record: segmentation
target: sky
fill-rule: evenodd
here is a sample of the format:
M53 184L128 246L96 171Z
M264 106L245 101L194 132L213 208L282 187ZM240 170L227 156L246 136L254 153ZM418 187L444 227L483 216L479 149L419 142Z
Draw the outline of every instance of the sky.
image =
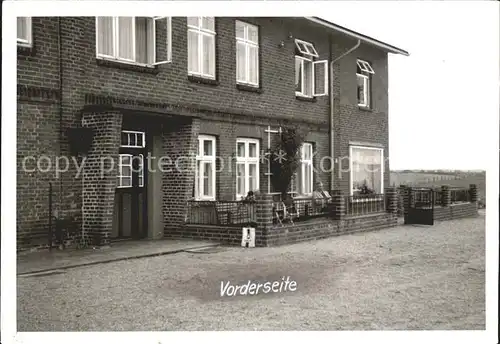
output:
M389 54L389 89L390 163L391 169L486 169L487 162L484 147L490 144L491 139L484 130L494 122L498 129L499 67L499 32L498 21L500 9L498 3L438 1L427 2L415 1L399 1L375 2L363 1L359 2L332 2L329 8L332 13L321 17L333 22L406 50L410 53L409 57Z

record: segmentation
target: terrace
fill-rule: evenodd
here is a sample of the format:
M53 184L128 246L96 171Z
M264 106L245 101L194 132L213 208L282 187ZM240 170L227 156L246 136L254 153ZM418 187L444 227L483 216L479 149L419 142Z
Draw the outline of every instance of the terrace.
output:
M236 201L219 200L215 201L188 201L186 221L181 230L184 237L212 240L232 245L240 245L243 227L253 227L256 231L256 246L271 246L291 243L306 240L318 239L345 233L378 229L396 226L398 222L398 215L403 214L407 206L409 188L388 187L383 194L378 194L347 196L337 189L325 194L331 196L322 198L306 197L295 197L289 202L283 202L279 195L267 194L259 194L250 200ZM420 204L431 205L434 220L446 220L477 215L477 187L472 185L468 188L453 188L446 186L432 189L432 193L420 191L414 187L412 201L413 206Z
M293 242L302 239L310 239L335 235L341 232L349 232L353 224L357 224L362 218L363 226L353 229L367 229L385 224L388 226L397 225L397 192L395 188L388 188L384 194L348 196L337 190L324 194L331 197L296 197L288 202L283 202L279 195L265 194L257 195L253 200L233 201L218 200L214 201L199 201L191 200L187 202L187 213L184 230L190 232L192 238L200 237L218 240L232 244L238 244L241 240L241 227L256 227L256 246L267 246L275 244ZM329 229L313 234L308 233L324 227ZM296 238L286 238L291 233L295 233Z

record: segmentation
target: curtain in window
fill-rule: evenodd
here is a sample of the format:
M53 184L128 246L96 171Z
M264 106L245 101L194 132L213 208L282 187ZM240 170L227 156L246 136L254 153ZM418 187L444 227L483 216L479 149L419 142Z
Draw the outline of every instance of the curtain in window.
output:
M133 28L134 26L134 22L133 17L118 17L118 36L119 46L118 57L129 60L134 60L135 56L134 45L134 32Z
M249 190L247 191L256 191L257 189L257 164L255 164L251 163L250 165L249 163Z
M213 188L212 182L213 170L213 166L212 162L204 162L203 181L203 196L213 196L212 188Z
M295 61L295 91L298 92L302 92L301 81L302 75L302 63L301 59L296 58Z
M245 44L241 42L237 42L236 47L237 69L237 80L244 81L246 81L246 55L245 51L246 49Z
M112 56L114 55L113 40L113 17L97 17L98 23L98 53L103 55Z
M240 195L244 195L245 185L245 164L241 163L243 164L237 164L237 194Z
M311 186L312 174L312 168L311 163L307 162L303 164L303 173L304 171L303 180L303 188L302 193L305 194L311 194L312 192Z
M200 71L199 66L199 62L198 58L199 54L199 36L197 32L192 31L188 31L188 70L195 73L199 73Z
M353 179L353 189L355 193L360 190L365 186L374 193L382 193L381 187L382 181L382 166L381 151L374 149L367 149L353 148L351 156L353 169L352 173Z
M17 37L18 39L27 40L28 38L28 28L27 21L28 21L27 17L17 17Z
M250 45L248 46L249 56L249 74L248 79L249 77L249 82L254 84L258 84L258 71L259 67L258 62L258 48L259 47Z
M215 75L215 59L214 61L215 53L215 37L210 35L202 35L203 51L203 74L212 76Z
M143 17L137 17L135 25L136 41L136 61L140 63L148 63L148 22L147 18Z
M304 60L303 65L304 71L303 69L304 85L304 90L302 91L304 95L308 95L308 96L312 95L312 83L313 85L312 78L312 70L313 66L311 61L308 61Z

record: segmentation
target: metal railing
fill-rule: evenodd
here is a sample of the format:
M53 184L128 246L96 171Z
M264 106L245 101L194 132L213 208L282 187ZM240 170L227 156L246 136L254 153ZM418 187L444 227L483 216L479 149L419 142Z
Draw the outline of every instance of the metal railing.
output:
M256 206L255 202L235 201L226 201L222 200L212 201L201 201L191 200L187 202L187 211L186 224L193 224L209 225L238 226L256 223Z
M451 204L459 203L463 203L470 202L471 200L470 194L470 190L467 188L452 188L450 189L451 199Z
M440 206L442 203L442 192L441 188L435 188L437 189L433 189L434 197L434 203L436 206Z
M369 195L359 195L349 196L345 198L346 216L359 216L377 213L382 213L386 211L386 196L383 194L371 194Z
M285 205L284 202L278 201L273 202L273 223L286 222L291 222L304 221L312 218L325 217L330 214L330 208L331 200L324 198L294 198L289 205Z

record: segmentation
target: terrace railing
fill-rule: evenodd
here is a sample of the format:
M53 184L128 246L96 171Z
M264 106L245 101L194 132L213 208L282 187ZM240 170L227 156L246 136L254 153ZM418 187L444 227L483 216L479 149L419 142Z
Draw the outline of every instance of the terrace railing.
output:
M382 213L386 211L386 198L384 194L371 194L369 195L357 195L345 197L345 202L346 216L359 216L377 213Z
M287 221L291 222L304 221L312 218L325 216L329 216L329 206L331 201L325 198L294 198L287 206L281 201L273 201L273 219L274 223Z
M478 202L478 196L477 185L471 184L469 188L463 187L454 187L445 185L440 187L437 187L433 189L434 206L439 207L447 207L454 204L469 203L473 203ZM405 212L405 198L408 192L408 186L400 186L398 189L399 200L398 205L398 213L400 214ZM420 193L419 188L411 187L413 193L412 200L413 203L417 202L428 203L429 200L418 198L421 197L425 197L429 198L429 194L428 191Z
M451 204L471 202L471 198L470 189L464 188L451 188L450 190L451 200Z
M440 206L442 203L442 189L440 188L435 188L437 189L433 189L434 197L434 203L436 206Z
M233 226L239 226L252 224L257 222L256 211L256 206L255 202L235 201L226 201L222 200L212 201L201 201L191 200L187 202L187 212L186 223L189 224L212 225Z

